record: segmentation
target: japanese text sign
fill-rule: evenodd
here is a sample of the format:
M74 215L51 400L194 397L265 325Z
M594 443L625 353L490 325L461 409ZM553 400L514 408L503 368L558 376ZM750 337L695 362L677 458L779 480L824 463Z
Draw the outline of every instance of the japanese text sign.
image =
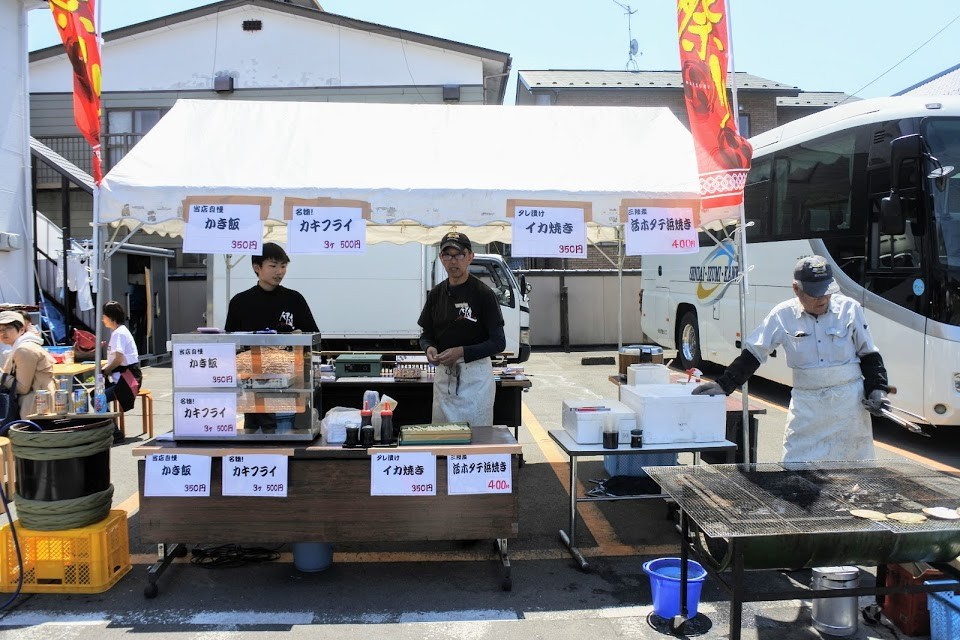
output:
M188 215L184 229L183 253L244 254L259 255L262 249L263 225L261 218L261 206L254 204L194 204L189 205Z
M382 453L378 452L371 454L371 495L392 496L436 496L436 462L434 454L427 452L408 452L404 453L392 451Z
M674 254L695 253L699 250L698 232L693 222L693 208L629 207L627 211L627 220L625 224L625 233L626 255Z
M448 456L447 472L448 484L448 494L455 495L499 493L512 493L512 467L510 454L471 454Z
M287 251L291 254L363 254L366 250L366 221L362 216L363 212L361 208L344 207L297 206L292 209L292 217L287 223Z
M238 387L236 370L236 353L234 344L179 344L174 347L172 357L176 385L181 388Z
M145 457L144 496L199 497L210 497L211 463L211 456L183 454L152 454Z
M179 436L205 436L232 437L237 435L236 421L237 393L229 392L197 393L178 393L174 394L173 410L174 416L174 433Z
M287 497L288 475L288 459L286 455L272 454L225 455L222 460L222 495L229 496L282 497Z
M518 257L538 257L587 258L587 249L585 215L583 209L577 208L525 206L516 206L513 211L512 230L512 255Z

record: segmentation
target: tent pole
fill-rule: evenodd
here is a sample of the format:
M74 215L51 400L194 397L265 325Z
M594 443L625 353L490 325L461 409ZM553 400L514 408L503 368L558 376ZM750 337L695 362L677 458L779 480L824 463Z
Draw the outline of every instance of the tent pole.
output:
M617 263L618 271L618 354L623 345L623 277L624 255L624 238L623 229L622 225L617 227L618 253L618 259Z

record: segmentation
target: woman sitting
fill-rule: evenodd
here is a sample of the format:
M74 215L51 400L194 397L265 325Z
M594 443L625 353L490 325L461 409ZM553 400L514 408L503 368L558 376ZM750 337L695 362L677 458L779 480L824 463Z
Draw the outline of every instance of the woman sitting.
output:
M117 301L110 301L104 305L102 319L104 326L112 331L107 349L106 364L101 368L107 384L105 392L108 403L117 399L123 411L127 411L133 408L137 391L120 378L124 372L129 370L135 379L138 388L143 379L139 364L139 353L133 336L125 325L126 315L122 306ZM117 429L114 435L115 442L122 441L122 433Z
M34 333L27 330L26 321L20 313L12 311L2 311L0 315L0 341L7 345L11 345L12 349L1 371L14 377L19 398L20 417L25 417L36 413L36 390L46 390L53 394L55 388L53 378L53 369L54 359L42 346L42 339Z

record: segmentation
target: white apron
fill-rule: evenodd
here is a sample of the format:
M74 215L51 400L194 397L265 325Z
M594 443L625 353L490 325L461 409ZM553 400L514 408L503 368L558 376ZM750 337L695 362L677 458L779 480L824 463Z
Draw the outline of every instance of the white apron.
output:
M467 422L472 426L487 426L493 424L493 408L496 390L491 361L489 357L466 363L461 360L452 366L438 365L435 371L432 412L433 423L458 422Z
M863 382L859 363L827 367L806 369L793 369L793 386L786 424L783 458L783 462L809 462L843 460L855 461L875 459L870 415L863 405Z

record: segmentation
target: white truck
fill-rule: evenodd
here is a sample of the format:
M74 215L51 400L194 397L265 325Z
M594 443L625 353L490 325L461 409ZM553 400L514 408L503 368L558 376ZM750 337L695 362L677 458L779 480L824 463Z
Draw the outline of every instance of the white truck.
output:
M368 245L366 254L323 256L293 254L283 285L300 292L308 303L320 329L324 351L394 353L420 351L418 341L420 330L417 322L429 289L446 277L437 255L437 247L412 243L402 244L379 243ZM518 282L502 257L494 254L476 254L470 271L493 289L499 300L505 323L506 346L503 357L507 362L520 363L529 359L529 288L522 274ZM208 269L208 313L212 326L224 326L229 297L256 284L249 256L209 256ZM230 272L229 289L225 277ZM228 270L227 258L233 266Z

